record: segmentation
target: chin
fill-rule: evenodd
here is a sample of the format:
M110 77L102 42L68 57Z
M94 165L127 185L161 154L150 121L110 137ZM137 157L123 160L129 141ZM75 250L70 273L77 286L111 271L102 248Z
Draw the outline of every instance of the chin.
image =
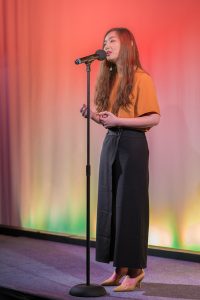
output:
M107 59L106 57L107 61L114 63L116 62L116 59L115 59L111 57L107 57Z

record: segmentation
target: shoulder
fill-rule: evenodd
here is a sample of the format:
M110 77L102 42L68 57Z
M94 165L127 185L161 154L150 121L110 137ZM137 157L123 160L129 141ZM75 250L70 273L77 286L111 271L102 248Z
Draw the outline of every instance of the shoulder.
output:
M140 86L143 85L154 85L153 82L152 78L147 72L140 68L137 68L136 72L135 70L134 79L134 85Z
M139 68L135 71L134 80L133 89L135 93L142 93L155 94L156 92L155 86L152 78L148 73L143 70Z

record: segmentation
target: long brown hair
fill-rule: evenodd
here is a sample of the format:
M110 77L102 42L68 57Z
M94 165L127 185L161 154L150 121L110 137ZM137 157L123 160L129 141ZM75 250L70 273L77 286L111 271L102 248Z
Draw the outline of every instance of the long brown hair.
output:
M112 31L116 32L119 37L121 45L120 44L119 61L122 68L122 78L119 84L116 100L112 108L112 112L117 115L120 107L122 107L127 110L130 103L129 96L132 90L133 86L135 68L139 67L142 68L139 57L139 54L135 39L132 33L128 29L124 28L113 28L105 33L104 39ZM98 78L96 86L95 98L94 100L96 107L97 112L104 111L108 109L109 101L109 96L114 82L117 74L117 68L115 64L106 60L104 60L101 64Z

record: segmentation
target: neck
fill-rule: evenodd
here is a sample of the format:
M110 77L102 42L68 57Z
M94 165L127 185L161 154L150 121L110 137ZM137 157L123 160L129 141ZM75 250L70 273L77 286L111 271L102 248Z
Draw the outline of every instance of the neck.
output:
M122 65L121 65L118 63L116 63L117 71L119 77L122 77L122 73L123 75L122 70ZM138 67L135 65L134 66L134 70L135 72Z
M120 64L116 64L117 68L117 72L119 77L123 76L122 75L122 66Z

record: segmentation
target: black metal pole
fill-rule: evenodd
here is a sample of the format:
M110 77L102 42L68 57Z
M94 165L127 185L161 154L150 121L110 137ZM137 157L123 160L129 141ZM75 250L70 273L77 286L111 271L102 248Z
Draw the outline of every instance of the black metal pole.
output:
M97 297L106 295L106 291L104 287L99 285L94 284L90 284L90 178L91 174L90 159L90 77L91 67L90 69L91 62L86 63L87 81L87 153L86 176L86 284L79 284L72 287L69 292L72 296L83 297Z
M90 283L90 177L91 173L90 160L90 70L91 72L90 64L92 63L87 63L86 65L87 79L87 156L86 175L87 184L86 191L86 202L87 212L86 231L86 284L89 285Z

